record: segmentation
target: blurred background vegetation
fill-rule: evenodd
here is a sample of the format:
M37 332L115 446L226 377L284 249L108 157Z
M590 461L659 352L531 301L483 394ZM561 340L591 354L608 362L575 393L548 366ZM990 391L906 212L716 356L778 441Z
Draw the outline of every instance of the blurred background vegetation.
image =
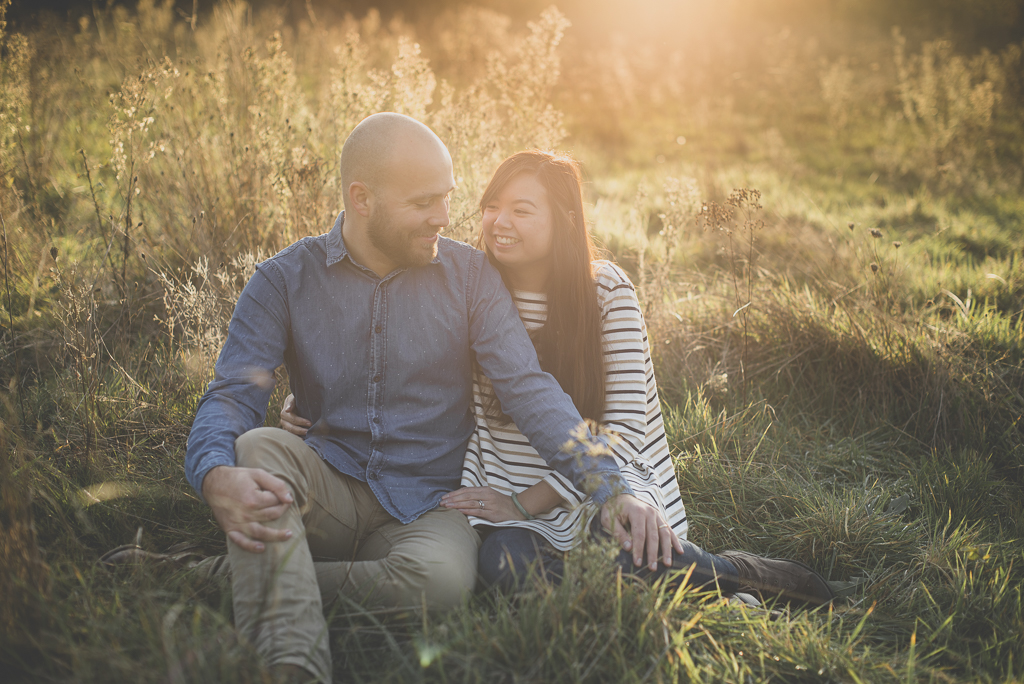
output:
M1024 198L1024 2L1017 0L796 0L540 2L289 2L14 3L0 2L0 210L3 280L0 296L0 674L28 681L261 681L263 670L230 628L230 590L148 565L114 577L94 566L99 554L144 532L143 544L156 551L184 539L221 553L224 541L182 475L185 440L238 293L258 261L300 237L327 231L341 207L336 162L348 130L370 112L394 109L427 121L451 148L459 181L449 235L469 241L477 228L475 202L495 166L508 153L532 146L569 150L584 162L591 229L640 286L667 424L697 544L800 558L846 586L850 598L831 613L772 620L718 603L642 590L601 574L602 557L581 554L573 581L514 601L483 597L444 619L422 619L338 605L332 621L338 676L373 681L965 680L1020 681L1024 665L1014 649L1024 628ZM288 390L282 370L273 407Z

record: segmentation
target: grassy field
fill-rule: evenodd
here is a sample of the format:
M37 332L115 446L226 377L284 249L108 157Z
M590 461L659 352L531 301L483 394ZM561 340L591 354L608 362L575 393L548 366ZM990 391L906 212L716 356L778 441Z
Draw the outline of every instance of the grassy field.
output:
M498 161L513 151L533 146L571 150L584 162L592 230L640 286L692 540L711 551L733 548L800 559L848 588L832 610L771 616L700 596L634 585L609 574L605 549L584 549L573 558L568 582L513 598L478 595L464 608L440 617L335 605L330 619L337 680L413 682L924 681L1022 681L1024 675L1024 291L1024 69L1021 44L988 45L837 17L785 23L738 2L732 9L697 8L675 41L583 40L554 8L524 25L492 10L462 8L428 23L366 16L293 20L224 1L198 18L143 0L136 11L96 10L76 24L45 18L30 27L0 27L0 221L4 280L0 292L0 679L6 681L261 682L265 671L232 628L230 588L163 567L141 566L113 575L94 564L100 553L137 537L152 551L186 539L221 554L224 540L183 477L185 440L238 293L258 261L300 237L326 231L340 206L336 161L348 130L374 110L402 111L429 123L451 148L459 181L449 234L468 241L476 228L475 201ZM279 405L288 385L282 370L271 407Z

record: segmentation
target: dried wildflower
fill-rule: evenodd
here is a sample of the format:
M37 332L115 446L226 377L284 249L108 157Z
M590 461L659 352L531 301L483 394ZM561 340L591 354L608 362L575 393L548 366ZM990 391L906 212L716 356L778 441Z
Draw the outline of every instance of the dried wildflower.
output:
M873 262L870 264L870 268L873 274L878 272L880 267L877 263Z
M902 242L900 241L895 241L892 243L894 248L898 249L902 246Z
M855 226L854 222L850 221L852 222L848 222L848 227L850 231L853 231L855 227Z
M871 236L876 239L879 239L883 237L882 231L876 228L874 228L870 230L870 232Z

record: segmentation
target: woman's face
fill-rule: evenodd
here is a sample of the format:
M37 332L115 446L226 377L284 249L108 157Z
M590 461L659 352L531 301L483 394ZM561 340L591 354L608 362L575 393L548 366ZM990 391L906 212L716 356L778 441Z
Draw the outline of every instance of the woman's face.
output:
M510 274L530 275L530 280L543 282L550 268L554 225L552 210L546 190L533 174L523 173L513 178L483 209L483 235L485 244L495 259L509 270Z

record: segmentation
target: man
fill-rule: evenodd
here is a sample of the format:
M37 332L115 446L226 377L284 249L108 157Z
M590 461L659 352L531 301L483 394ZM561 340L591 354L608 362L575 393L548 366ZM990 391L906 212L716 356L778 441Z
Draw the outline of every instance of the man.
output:
M682 547L658 511L634 498L613 461L589 433L569 451L564 446L582 421L568 396L539 365L534 348L499 276L480 252L437 235L448 223L448 201L455 186L451 158L443 143L425 125L399 114L381 113L361 121L345 143L340 162L345 211L328 234L299 241L260 265L238 300L213 381L200 402L188 444L185 472L227 534L236 624L274 668L300 668L321 681L331 681L331 662L321 598L340 592L355 599L444 608L457 604L474 585L478 538L461 512L437 507L442 495L458 487L465 447L475 425L470 410L472 362L476 361L490 378L503 407L543 457L598 503L623 547L633 551L637 565L671 564L671 551ZM276 367L287 366L299 413L314 422L305 440L275 428L262 428Z

